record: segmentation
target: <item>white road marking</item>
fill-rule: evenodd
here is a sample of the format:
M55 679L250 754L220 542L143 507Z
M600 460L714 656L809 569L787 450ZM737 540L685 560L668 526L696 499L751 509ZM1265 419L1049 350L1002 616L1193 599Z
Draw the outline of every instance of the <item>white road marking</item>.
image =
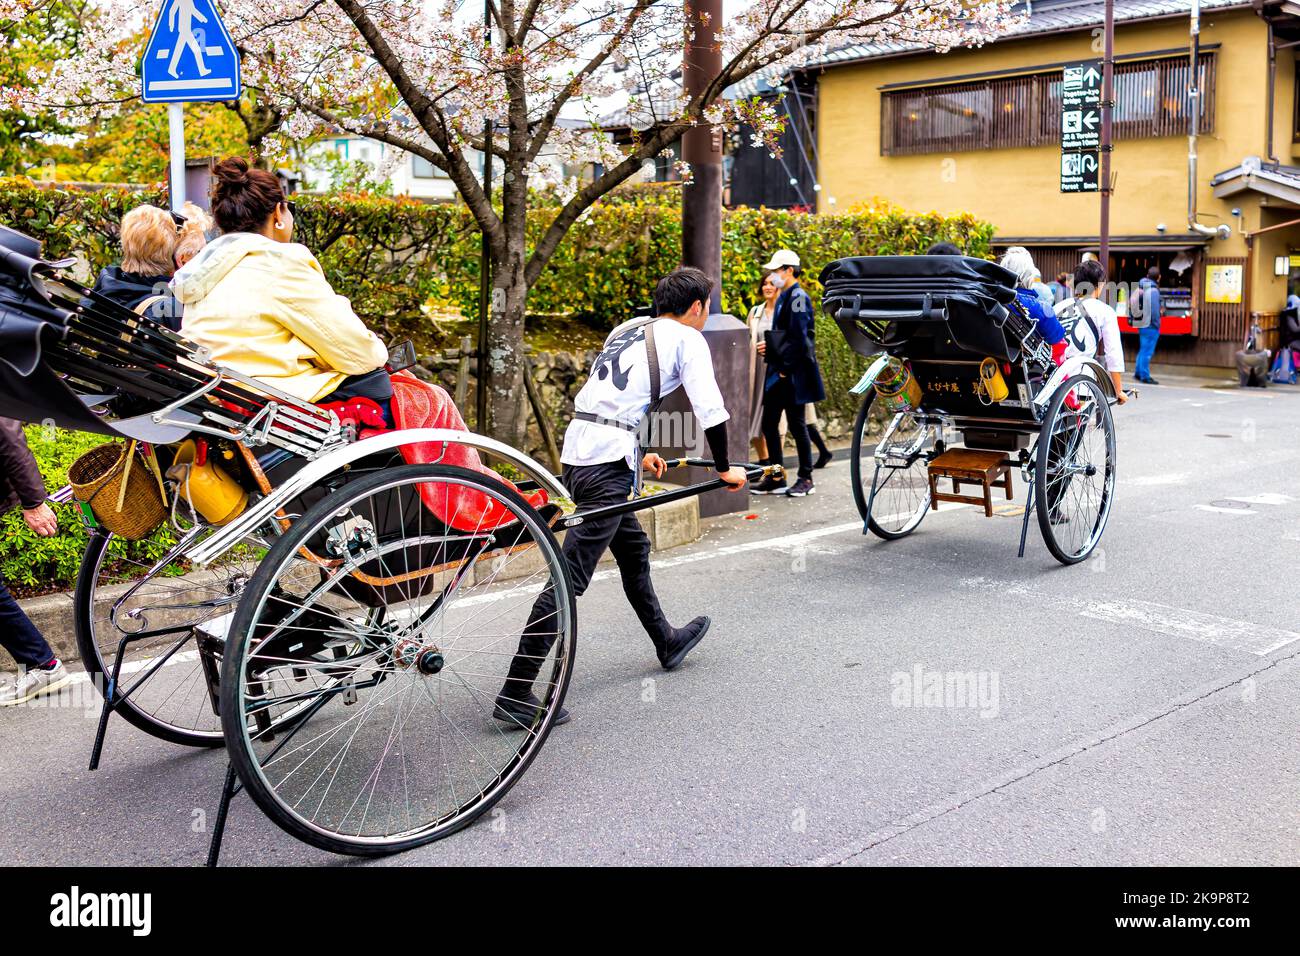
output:
M1259 512L1246 508L1225 507L1206 504L1199 504L1194 507L1199 510L1215 513L1235 515L1255 515Z
M1243 502L1249 504L1271 505L1275 506L1283 505L1295 500L1292 496L1278 493L1264 493L1252 496L1227 496L1227 500Z
M1037 580L1025 581L1005 580L979 576L959 579L960 587L1022 598L1031 596L1036 600L1065 607L1083 617L1141 629L1262 656L1300 639L1300 633L1157 603L1137 600L1089 600L1060 598L1053 591L1041 592Z
M163 663L162 667L168 667L184 663L192 663L198 660L200 654L195 650L178 652ZM156 659L152 658L125 662L122 667L121 673L123 677L137 673L152 665ZM91 678L88 672L84 670L71 672L71 682L77 684L88 682Z
M1132 486L1162 486L1186 483L1188 476L1183 473L1169 473L1171 474L1137 476L1119 479L1121 484Z
M1083 617L1131 626L1229 649L1243 651L1262 656L1300 639L1300 633L1270 627L1152 602L1133 600L1075 602L1079 614Z

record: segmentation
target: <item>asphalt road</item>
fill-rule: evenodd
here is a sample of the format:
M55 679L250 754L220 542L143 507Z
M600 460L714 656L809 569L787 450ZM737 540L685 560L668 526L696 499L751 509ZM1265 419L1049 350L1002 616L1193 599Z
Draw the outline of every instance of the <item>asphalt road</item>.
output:
M931 514L913 537L889 544L861 535L843 460L818 473L817 494L805 500L754 499L753 517L720 518L697 545L663 554L654 575L670 617L712 614L714 629L679 671L661 673L614 577L605 572L583 599L575 676L566 702L575 719L555 731L534 765L489 818L439 843L378 864L1295 864L1300 858L1300 626L1295 613L1300 530L1300 393L1222 391L1187 382L1151 389L1119 413L1119 493L1101 550L1086 564L1064 569L1051 559L1033 527L1027 556L1016 560L1019 519L958 507ZM221 752L173 748L117 722L100 771L84 769L96 722L91 708L18 708L0 712L0 862L8 864L201 864L226 762ZM232 808L224 864L335 864L348 861L298 844L241 797ZM935 675L973 672L979 692L970 700L929 698L924 691Z

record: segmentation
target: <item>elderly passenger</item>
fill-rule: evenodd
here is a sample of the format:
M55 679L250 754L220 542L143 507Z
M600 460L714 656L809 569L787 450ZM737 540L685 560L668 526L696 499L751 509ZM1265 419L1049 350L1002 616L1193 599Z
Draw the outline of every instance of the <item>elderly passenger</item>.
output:
M121 264L103 269L94 283L94 291L139 314L147 314L174 330L180 329L180 306L168 286L176 268L175 255L181 228L171 213L152 205L140 205L124 214L120 224Z
M182 335L209 350L214 361L310 402L362 397L375 401L389 420L392 385L385 370L388 349L355 315L348 300L334 292L310 250L291 241L294 224L294 204L288 200L274 174L251 167L241 158L228 158L215 166L211 211L221 234L178 272L172 285L184 308Z
M1052 348L1054 357L1059 361L1064 350L1065 334L1051 307L1046 304L1034 288L1036 282L1041 283L1041 275L1028 250L1023 247L1014 246L1007 249L999 264L1016 276L1017 284L1016 294L1018 302L1035 322L1039 333Z
M182 205L180 216L185 221L181 225L173 257L178 270L195 257L207 243L207 234L212 228L211 220L207 213L192 202L187 202Z

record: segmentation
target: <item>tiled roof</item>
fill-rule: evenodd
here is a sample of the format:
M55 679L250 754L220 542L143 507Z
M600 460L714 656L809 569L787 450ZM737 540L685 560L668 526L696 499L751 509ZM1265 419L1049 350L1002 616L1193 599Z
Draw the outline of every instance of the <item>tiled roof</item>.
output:
M1032 3L1018 3L1014 10L1031 14L1026 21L1006 31L1000 39L1012 39L1048 33L1087 29L1104 23L1104 0L1036 0ZM923 45L895 43L891 44L851 44L821 54L804 64L801 68L813 70L842 65L872 58L926 52ZM1192 0L1114 0L1115 23L1190 14ZM724 94L730 100L772 93L790 70L758 72L728 87ZM1250 0L1201 0L1202 15L1217 10L1252 7ZM626 125L628 117L620 111L601 118L603 127Z
M1300 168L1278 163L1262 163L1258 157L1249 157L1237 166L1219 173L1211 179L1211 186L1217 186L1230 180L1245 176L1252 176L1292 186L1300 186Z
M1086 29L1104 23L1104 0L1038 0L1032 3L1018 3L1015 12L1030 12L1027 21L1004 32L1002 39L1013 39L1039 34ZM851 44L823 53L804 64L802 69L822 69L872 58L925 52L924 45L893 43L889 44ZM1192 0L1115 0L1115 23L1190 14ZM779 82L782 73L760 72L735 84L726 91L727 98L745 98L770 92ZM1201 0L1202 13L1224 9L1252 7L1250 0Z
M1038 34L1084 29L1104 23L1104 0L1038 0L1030 4L1017 4L1017 12L1029 11L1031 16L1026 21L1004 33L1002 39L1011 39ZM1114 0L1114 16L1117 24L1130 21L1190 14L1192 0ZM925 48L912 44L852 44L825 53L808 63L807 67L827 67L874 57L920 52ZM1216 9L1249 8L1252 4L1247 0L1201 0L1202 14Z

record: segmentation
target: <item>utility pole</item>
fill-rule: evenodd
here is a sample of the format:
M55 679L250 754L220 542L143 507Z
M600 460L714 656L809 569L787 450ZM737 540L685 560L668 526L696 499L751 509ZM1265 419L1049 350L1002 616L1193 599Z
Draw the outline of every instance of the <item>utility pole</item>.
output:
M1101 109L1102 123L1100 149L1100 201L1099 260L1108 275L1110 270L1109 250L1111 183L1111 167L1114 91L1114 0L1106 0L1104 11L1104 54L1102 76L1102 98Z
M490 244L489 234L483 231L481 247L477 360L476 416L474 427L481 434L488 434L487 390L488 386L487 363L488 322L492 303ZM484 131L483 170L483 189L490 205L492 197L492 143L494 127L494 118L490 116L485 121ZM491 45L491 0L485 0L485 23L487 42Z
M682 256L684 264L701 269L714 281L714 288L710 308L711 313L720 313L721 260L722 130L702 122L687 131L682 137L682 158L691 168L692 180L683 187L682 210ZM716 36L722 15L722 0L686 0L686 15L689 31L683 63L683 81L686 95L691 98L705 90L721 73L722 57Z

